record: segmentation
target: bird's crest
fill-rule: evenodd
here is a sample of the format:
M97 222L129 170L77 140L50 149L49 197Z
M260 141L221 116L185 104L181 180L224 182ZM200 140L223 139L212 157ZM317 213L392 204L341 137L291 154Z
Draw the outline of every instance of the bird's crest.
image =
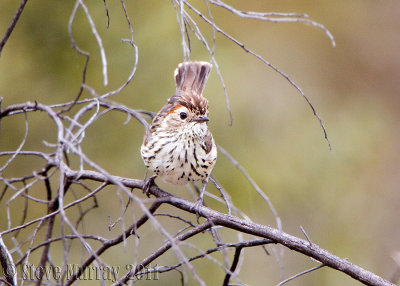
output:
M168 103L169 103L175 106L178 105L182 105L186 107L195 113L203 115L207 113L208 105L207 99L202 96L202 92L207 81L210 72L212 67L211 63L199 61L197 62L185 62L181 63L175 71L176 90L176 94L169 99Z

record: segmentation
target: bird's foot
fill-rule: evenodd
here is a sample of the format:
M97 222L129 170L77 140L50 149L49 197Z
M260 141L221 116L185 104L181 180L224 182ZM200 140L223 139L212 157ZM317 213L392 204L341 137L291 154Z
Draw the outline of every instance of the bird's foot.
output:
M150 189L153 185L156 186L157 186L155 182L155 177L156 179L157 175L154 175L152 176L147 180L143 186L142 191L143 189L143 193L147 195L147 197L150 197Z
M204 199L200 198L194 203L193 209L192 207L192 211L194 211L196 215L197 221L199 224L200 213L200 209L204 204L203 205L203 200Z

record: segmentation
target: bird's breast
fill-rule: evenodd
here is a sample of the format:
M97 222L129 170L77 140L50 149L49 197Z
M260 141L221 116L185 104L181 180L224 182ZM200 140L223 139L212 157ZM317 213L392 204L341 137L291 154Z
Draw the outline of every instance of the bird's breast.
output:
M207 153L206 139L198 136L188 136L186 133L179 136L170 136L161 133L153 135L147 145L142 147L142 156L147 167L164 180L172 184L183 185L192 182L207 179L216 161L216 151Z

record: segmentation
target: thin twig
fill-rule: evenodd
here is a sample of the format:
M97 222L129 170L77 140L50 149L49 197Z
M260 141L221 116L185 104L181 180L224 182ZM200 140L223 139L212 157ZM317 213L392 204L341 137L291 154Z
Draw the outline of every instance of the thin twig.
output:
M78 93L74 100L68 104L66 109L60 111L59 114L63 113L64 112L68 112L76 105L80 98L84 90L84 88L83 87L86 81L86 77L87 69L90 58L90 54L87 52L79 48L75 41L74 36L73 38L72 26L75 20L75 18L77 11L79 7L79 3L80 2L76 1L68 22L68 33L70 41L71 44L73 49L79 54L84 56L85 58L85 62L82 71L82 79Z
M75 235L67 235L64 237L54 237L35 246L33 246L30 248L30 252L32 252L42 247L53 243L59 241L63 239L78 239L79 237ZM90 235L82 235L83 238L88 239L96 240L102 242L100 243L104 243L108 240L106 239L98 236ZM27 253L26 253L14 264L17 266L21 264L25 259L27 257Z
M306 238L310 245L312 245L312 243L309 237L302 226L300 226L300 228Z
M105 10L107 19L107 26L106 24L107 29L109 28L110 24L110 18L109 11L107 5L106 0L103 0Z
M243 248L244 247L239 246L237 247L236 247L234 256L230 270L230 272L226 273L226 275L223 282L223 286L227 286L229 285L229 281L231 277L232 274L230 273L234 273L238 264L240 257L241 252Z
M216 29L215 31L214 26L213 28L213 47L211 48L202 33L196 22L192 18L185 10L184 12L185 18L188 24L188 25L192 30L192 31L199 40L206 48L211 58L211 61L216 71L223 89L226 104L226 108L228 112L230 119L229 126L232 126L233 122L233 115L231 111L230 105L230 101L229 99L227 90L224 79L217 61L215 58L214 53L214 47L216 39L217 38L214 38ZM211 19L213 20L212 15L213 14L209 13ZM193 25L193 29L192 27L191 25ZM179 0L174 0L177 1Z
M221 196L225 202L226 205L228 210L228 214L231 215L232 215L232 203L231 198L227 192L221 187L213 176L212 174L210 177L210 180L218 190L220 192Z
M263 246L267 244L274 243L273 241L265 239L255 239L257 240L248 241L244 241L236 243L230 243L219 245L218 247L212 248L200 253L200 254L192 257L187 261L191 262L202 258L207 258L215 263L217 262L209 255L215 252L225 250L223 249L242 247L240 248L252 247ZM185 262L181 262L177 264L172 266L165 266L157 268L158 269L153 269L153 272L163 273L168 272L172 270L175 270L185 264L183 263ZM230 270L220 265L223 268L226 273L230 273L231 275L235 275Z
M133 234L136 233L137 229L141 227L150 217L144 214L139 220L132 225L120 235L113 239L108 240L97 250L96 250L95 254L86 259L80 266L78 271L73 274L65 284L67 286L72 284L95 259L97 255L99 256L105 251L111 247L120 243L124 241L126 237L128 237ZM151 214L154 213L161 204L162 203L156 202L148 209Z
M28 134L28 121L26 112L24 112L25 120L25 130L23 138L21 142L16 150L9 159L4 165L4 166L0 168L0 175L18 155L21 151L23 147L25 144Z
M334 38L332 34L326 27L319 23L312 20L308 19L308 15L304 14L300 14L290 13L292 14L285 13L281 13L271 12L267 13L247 11L240 11L219 0L216 1L212 0L206 0L215 5L221 7L234 14L242 18L252 19L277 23L280 22L301 22L309 24L315 27L319 28L324 31L327 36L331 41L332 46L335 47L336 45Z
M257 192L264 200L268 205L275 218L278 230L282 230L282 225L281 220L275 208L269 198L261 189L242 166L224 149L219 145L218 144L218 148L221 153L228 158L235 167L238 168Z
M172 218L183 221L185 223L192 227L196 227L195 226L192 222L181 217L176 215L174 215L167 213L157 213L153 215L156 216L164 216Z
M108 85L107 66L107 61L104 47L102 41L102 39L98 33L94 22L91 16L87 7L83 1L84 0L77 0L77 1L83 10L85 14L92 32L97 42L100 51L100 55L102 63L103 84L106 86Z
M11 255L3 241L2 236L0 236L0 263L2 267L3 271L3 274L5 278L5 281L10 285L16 286L17 284L17 274L13 259Z
M314 115L317 119L322 129L330 150L332 149L330 141L324 124L313 105L309 99L298 85L287 75L279 69L272 64L266 60L260 55L247 48L245 45L235 38L217 26L210 20L206 17L198 10L193 6L186 1L184 1L185 5L197 14L201 18L207 23L217 30L216 31L220 33L228 39L243 49L245 52L250 54L255 57L269 67L286 79L300 94L304 98L311 109Z
M310 269L306 270L291 277L283 281L278 284L276 285L278 286L282 286L280 285L286 284L286 283L295 279L298 278L298 277L311 272L321 268L325 266L324 264L321 264L317 266Z
M2 51L6 43L14 29L23 11L28 0L22 0L17 11L12 20L1 42L0 43L0 57L2 52Z
M132 271L132 270L122 277L120 280L113 284L113 286L117 286L117 285L121 286L127 282L131 277L133 277L145 267L168 250L173 246L173 242L168 241L156 251L146 258ZM197 226L189 231L175 238L175 243L178 243L187 239L197 234L202 232L212 226L212 221L207 221L202 224Z
M318 261L327 266L341 271L359 281L368 285L385 286L394 286L394 285L373 273L336 256L321 248L314 243L310 246L307 240L303 240L268 226L265 226L217 212L204 206L200 206L196 212L193 203L175 196L162 190L156 186L152 186L149 191L158 198L158 202L172 205L182 210L196 214L197 213L201 216L212 220L214 225L220 225L235 230L257 236L266 238L283 245L293 250L304 254ZM71 178L89 179L102 182L108 181L110 177L97 172L89 171L69 172ZM124 184L128 188L137 188L141 190L145 182L141 180L136 180L124 178L112 177Z

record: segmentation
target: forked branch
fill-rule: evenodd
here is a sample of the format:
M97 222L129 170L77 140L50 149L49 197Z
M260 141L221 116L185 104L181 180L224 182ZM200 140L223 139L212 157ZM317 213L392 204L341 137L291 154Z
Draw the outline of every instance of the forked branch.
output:
M348 260L340 258L315 244L310 244L307 240L301 239L274 228L240 219L240 218L221 213L203 206L198 210L201 217L203 217L212 222L212 225L218 225L259 237L265 238L285 246L285 247L313 258L326 266L340 271L367 285L384 286L395 285L388 281L375 274L349 262ZM170 204L179 209L195 214L194 203L178 197L164 191L156 186L152 186L149 191L157 198L157 202ZM102 182L109 182L108 178L100 173L91 171L82 171L78 172L70 170L67 175L71 180L92 180ZM128 188L136 188L141 189L146 181L117 177L112 176L114 180L119 182Z

